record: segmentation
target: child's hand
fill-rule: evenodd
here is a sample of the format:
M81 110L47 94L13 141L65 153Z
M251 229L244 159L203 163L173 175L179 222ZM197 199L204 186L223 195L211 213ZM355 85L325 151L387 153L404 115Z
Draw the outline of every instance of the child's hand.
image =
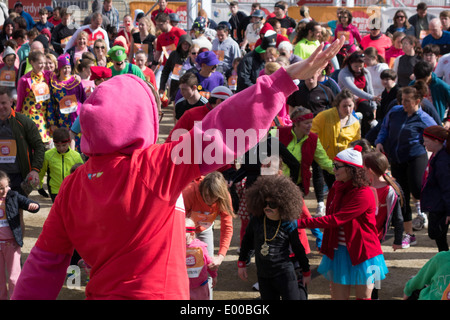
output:
M28 211L34 211L38 209L39 207L40 206L36 203L30 203L28 207Z
M241 280L246 281L248 281L247 268L245 267L241 267L239 268L238 269L238 274L241 279Z
M213 278L212 279L212 288L214 288L217 283L217 277Z
M395 252L397 249L402 249L402 245L393 244L392 247Z
M303 277L302 281L304 286L307 286L311 281L311 276L303 276Z

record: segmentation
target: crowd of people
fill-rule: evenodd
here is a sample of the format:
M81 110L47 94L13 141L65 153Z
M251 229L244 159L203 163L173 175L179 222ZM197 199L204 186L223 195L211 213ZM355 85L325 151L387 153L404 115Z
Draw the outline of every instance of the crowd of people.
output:
M180 28L180 17L162 0L152 13L139 10L121 17L112 0L93 1L91 13L78 26L69 8L46 7L39 10L39 21L34 21L19 1L13 5L0 33L0 142L0 299L55 299L71 265L82 265L90 278L85 292L88 299L213 299L213 288L220 279L220 267L231 244L234 218L240 218L238 276L247 281L247 266L254 257L257 269L258 287L262 299L306 299L312 276L307 255L312 252L304 229L309 228L323 257L317 271L330 281L331 299L350 299L350 288L355 287L356 299L378 299L377 283L389 276L381 247L390 229L394 229L393 250L405 250L418 243L414 232L427 228L429 237L436 242L439 265L450 263L447 235L450 218L450 10L443 10L438 17L428 14L426 3L417 4L417 14L408 18L404 10L395 11L392 24L384 31L376 20L366 32L352 25L352 12L338 6L336 20L324 23L314 20L307 7L299 7L302 18L299 22L288 16L288 2L276 1L272 13L266 15L260 3L252 3L250 15L239 10L239 2L229 2L230 20L216 23L201 9L190 30ZM38 212L39 204L27 198L33 189L54 203L38 240L22 268L21 253L24 233L23 210ZM444 299L449 277L443 283L438 274L449 271L430 260L424 270L405 285L405 299ZM228 129L262 130L255 141L245 143L244 151L222 138ZM157 144L158 125L169 105L173 107L174 126L165 143ZM216 149L213 162L195 162L197 152L211 149L213 144ZM314 189L317 211L312 216L303 199ZM220 215L220 244L214 245L213 225ZM182 150L185 162L173 156ZM204 138L196 144L196 132ZM191 140L194 146L182 147Z

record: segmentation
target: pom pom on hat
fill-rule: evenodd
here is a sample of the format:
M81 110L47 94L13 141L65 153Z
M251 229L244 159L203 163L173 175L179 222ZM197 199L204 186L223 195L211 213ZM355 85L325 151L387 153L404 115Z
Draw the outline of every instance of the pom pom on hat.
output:
M349 148L342 151L338 153L334 159L334 160L342 162L348 165L349 165L362 168L363 166L363 158L361 153L362 149L362 147L358 145L357 145L352 148Z

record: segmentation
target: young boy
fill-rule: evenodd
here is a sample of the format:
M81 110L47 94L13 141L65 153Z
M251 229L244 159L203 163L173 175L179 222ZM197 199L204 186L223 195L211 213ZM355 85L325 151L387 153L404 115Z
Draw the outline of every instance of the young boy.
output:
M43 8L39 9L39 20L35 25L35 27L39 32L43 30L43 29L47 29L51 31L53 30L54 26L51 22L48 21L48 17L49 13L47 9L46 8Z
M73 166L78 163L83 163L81 156L77 151L73 150L69 147L70 143L70 135L67 128L57 128L53 134L53 140L55 147L47 151L46 151L42 168L40 172L40 184L42 187L42 182L45 174L48 173L48 188L52 201L54 202L64 178L69 175L72 167Z
M397 98L397 95L399 88L398 84L396 82L397 74L394 70L390 69L386 69L381 72L380 76L382 85L386 89L382 92L380 106L377 110L376 118L378 122L381 122L386 114L388 113L388 109L389 105L393 100Z

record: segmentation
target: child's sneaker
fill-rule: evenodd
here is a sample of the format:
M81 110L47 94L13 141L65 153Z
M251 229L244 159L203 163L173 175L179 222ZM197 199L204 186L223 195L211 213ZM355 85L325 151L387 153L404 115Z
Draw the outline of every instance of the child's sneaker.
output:
M403 249L408 248L413 245L416 245L417 243L415 235L405 234L402 241L402 247Z
M423 214L419 215L417 215L412 221L412 227L414 231L418 231L422 230L425 226L426 220L426 216Z

